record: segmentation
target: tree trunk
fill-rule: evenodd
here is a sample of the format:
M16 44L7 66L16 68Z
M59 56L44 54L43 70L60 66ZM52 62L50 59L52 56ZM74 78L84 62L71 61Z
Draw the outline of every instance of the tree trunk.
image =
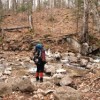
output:
M42 1L38 0L37 5L38 5L38 9L40 12L41 8L41 2Z
M0 1L0 28L1 26L2 19L3 11L3 5L1 0Z
M15 13L17 9L17 4L16 0L13 0L12 3L12 9Z
M88 0L84 0L84 9L83 22L83 31L81 37L81 43L89 42L88 41L88 26L89 12L89 7Z
M92 12L94 16L94 18L96 22L98 30L99 33L100 31L100 16L97 8L95 4L96 3L92 3L94 2L90 0L90 1Z
M29 15L29 24L32 31L34 31L33 22L33 20L32 15Z

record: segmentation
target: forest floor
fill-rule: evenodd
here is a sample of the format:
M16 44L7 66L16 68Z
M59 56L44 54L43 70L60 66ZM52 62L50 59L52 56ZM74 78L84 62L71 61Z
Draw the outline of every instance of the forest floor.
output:
M79 23L80 23L78 27L78 33L77 30L77 18L75 17L75 13L73 10L69 9L55 9L51 10L47 9L49 10L44 10L39 12L35 12L32 14L33 20L34 31L30 31L29 29L22 29L10 31L5 31L4 34L5 37L3 42L2 40L1 42L9 43L9 45L13 45L15 48L15 45L19 47L22 46L21 49L25 48L29 48L26 45L30 43L26 41L29 41L32 37L33 41L34 39L40 42L41 38L45 39L49 37L54 39L55 40L65 35L70 35L75 36L79 35L82 31L82 18L80 18ZM73 99L68 98L68 100L95 100L100 100L100 72L99 74L100 68L100 62L94 63L92 61L88 61L88 65L92 65L91 66L90 70L86 69L84 70L80 68L80 71L75 67L74 71L68 67L69 68L65 70L70 70L71 75L74 74L77 76L75 76L72 79L74 83L77 88L76 91L73 90L68 92L70 95L70 92L73 94L75 93L76 94L80 93L78 99L76 99L76 97L74 99L72 95L69 96ZM1 49L0 56L0 69L2 64L5 64L2 66L7 66L12 67L12 71L10 75L0 75L0 80L1 82L3 78L5 82L10 79L8 78L13 78L26 76L29 78L34 80L35 75L29 74L28 72L27 76L25 71L29 69L24 69L22 68L23 66L19 64L26 63L28 62L27 66L31 65L30 62L29 57L31 56L32 52L33 51L15 51L17 52L11 51L2 51ZM33 83L37 88L36 93L26 94L27 93L17 92L13 92L9 95L4 95L2 99L5 100L41 100L41 94L44 99L42 100L63 100L65 99L61 99L60 95L58 92L58 96L52 93L44 95L43 90L46 91L46 85L49 87L47 90L55 90L61 86L56 85L53 83L51 78L50 80L46 82L46 80L41 84L34 81ZM28 17L29 16L25 13L19 13L21 14L17 14L6 17L2 23L2 28L9 28L23 26L29 26ZM62 43L61 45L57 44L50 43L44 42L46 44L44 44L47 48L56 49L53 51L62 51L62 54L66 52L67 52L67 48L69 50L67 45ZM95 27L93 27L92 21L90 18L89 23L89 32L92 38L96 38L92 40L94 44L97 39L99 42L99 47L100 45L100 35ZM54 66L55 69L59 63L55 62L52 63L50 62L52 66ZM79 60L83 59L87 60L87 58L90 59L90 57L85 57L81 56ZM75 64L72 60L71 65L80 63L77 61ZM62 94L67 92L64 91L63 90L63 86L61 92ZM80 75L79 71L83 72L82 73L82 76ZM63 66L62 65L61 61L59 66ZM71 89L75 86L73 85L72 84ZM19 43L24 43L25 45L23 45ZM74 54L72 55L72 59ZM77 74L79 75L78 77L76 74ZM78 56L77 58L74 59L78 59ZM6 46L10 47L7 45L6 45ZM46 74L45 77L47 77ZM37 96L37 97L34 96L38 95ZM82 98L80 98L81 95ZM63 65L66 66L68 65Z

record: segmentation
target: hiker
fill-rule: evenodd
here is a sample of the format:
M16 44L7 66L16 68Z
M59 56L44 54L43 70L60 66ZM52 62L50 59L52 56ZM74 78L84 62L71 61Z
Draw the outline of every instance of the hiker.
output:
M34 58L33 59L37 67L36 76L36 81L39 81L40 79L40 82L43 82L43 78L44 66L46 63L45 55L45 51L43 45L39 43L35 46L34 54L33 52L34 56Z

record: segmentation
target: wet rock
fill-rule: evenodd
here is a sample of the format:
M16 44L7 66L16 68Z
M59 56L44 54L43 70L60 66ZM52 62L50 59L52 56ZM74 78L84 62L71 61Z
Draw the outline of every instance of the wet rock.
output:
M66 86L72 83L72 79L68 76L66 76L60 80L60 85L62 86Z
M100 59L96 59L92 61L95 63L99 63L100 61Z
M80 92L70 87L66 86L67 87L63 86L65 87L60 87L56 88L56 92L54 92L55 100L82 100L82 98Z
M21 65L25 68L33 68L35 66L34 63L33 63L29 61L23 61L25 62L21 62Z
M28 72L31 74L35 74L37 69L38 68L29 68Z
M65 64L69 62L69 59L67 58L63 59L60 60L62 64Z

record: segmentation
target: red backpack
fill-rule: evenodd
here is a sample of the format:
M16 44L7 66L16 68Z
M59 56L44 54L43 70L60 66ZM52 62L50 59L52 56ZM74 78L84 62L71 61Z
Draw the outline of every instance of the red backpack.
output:
M42 61L46 61L45 52L45 50L42 50L41 55Z

